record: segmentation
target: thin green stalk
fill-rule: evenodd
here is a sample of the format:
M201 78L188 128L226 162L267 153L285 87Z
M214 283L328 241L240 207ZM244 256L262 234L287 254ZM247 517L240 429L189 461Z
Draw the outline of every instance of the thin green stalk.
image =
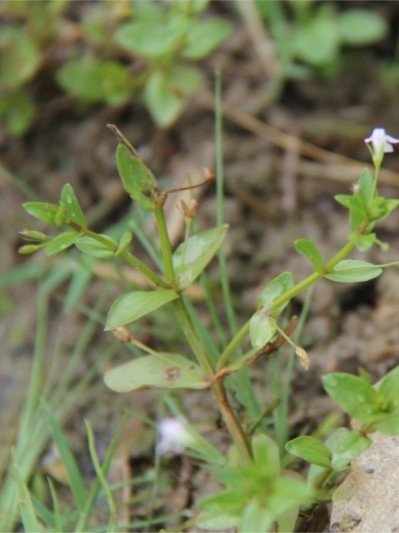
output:
M34 201L38 201L41 199L34 190L28 185L27 185L25 181L12 172L7 168L0 162L0 176L2 175L4 177L27 197Z
M218 68L215 73L215 133L216 155L216 170L217 178L216 183L217 203L216 224L221 225L224 221L224 175L223 152L223 135L222 100L221 77L221 73Z
M288 439L288 422L290 390L295 359L295 351L293 348L290 352L285 368L284 378L281 381L278 395L281 401L276 409L273 413L276 438L280 448L280 450L284 450L284 446ZM298 344L303 331L304 325L308 315L313 294L313 288L312 286L306 295L305 300L294 335L294 340L296 344Z
M146 218L144 216L148 217L148 212L137 214L136 212L134 218L130 218L129 223L129 228L133 231L134 236L138 238L141 244L149 256L160 270L162 269L162 263L161 256L158 249L157 250L155 246L150 240L142 229L145 225Z
M219 371L226 366L228 360L231 356L236 350L238 345L242 343L247 336L249 332L249 321L244 324L244 325L231 341L222 354L218 362L217 367L217 371Z
M223 153L223 134L222 111L221 74L220 70L216 70L215 76L216 80L215 99L215 130L216 152L216 173L217 177L216 182L217 203L216 224L221 225L224 221L224 176ZM232 300L227 267L227 263L223 245L220 249L218 256L221 283L226 312L231 333L234 336L237 332L237 325ZM237 346L238 354L242 355L239 345Z
M234 413L228 401L223 383L218 381L210 387L227 428L240 455L242 464L249 464L252 459L252 453L248 441L241 425L238 419ZM215 373L214 367L208 355L205 351L184 305L183 300L180 298L171 303L174 307L177 318L202 370L204 377L211 380Z
M126 250L124 250L118 255L123 259L132 266L138 270L150 280L157 286L164 288L171 288L166 281L159 276L132 254ZM69 224L76 230L104 245L109 249L114 252L113 246L106 236L101 235L94 232L86 228L77 227L73 224Z
M172 258L172 253L170 241L168 233L163 209L162 208L156 208L154 212L157 224L159 235L165 271L165 275L170 285L174 286L175 282L175 275Z
M88 436L88 443L90 454L91 459L96 472L97 478L101 485L109 507L110 516L107 528L107 532L111 532L115 530L116 518L116 505L110 488L106 480L105 474L98 458L95 446L94 432L88 420L85 420L85 423Z
M42 381L47 338L49 297L53 290L67 279L69 272L65 270L54 270L37 292L37 312L38 318L36 332L35 345L32 366L24 410L23 409L16 447L17 453L22 445L29 441L36 411L38 407L38 402L42 389Z
M369 149L372 156L375 172L374 170L374 175L372 193L370 196L371 200L370 199L371 203L373 200L377 195L377 187L379 174L382 163L383 158L374 157L373 152L370 148L369 145L367 145Z
M212 379L215 372L213 364L209 356L205 351L202 344L185 307L182 299L180 298L172 302L176 315L177 319L192 350L203 373L205 379Z
M47 476L47 483L48 483L52 501L55 531L60 532L63 530L62 526L62 522L59 502L54 484L51 478Z
M67 365L59 382L51 397L51 406L57 405L60 402L62 397L67 391L72 379L79 361L81 361L98 327L99 322L97 317L103 309L107 301L108 295L108 290L103 290L97 300L96 306L91 311L91 317L86 323L80 336L73 350Z
M60 402L58 407L53 411L57 418L62 419L72 406L76 402L80 399L97 375L101 375L102 370L109 360L113 358L118 351L120 351L120 341L116 340L109 345L95 362L87 371L77 384L67 391L67 395Z
M80 533L84 531L87 531L90 517L101 487L101 482L98 477L92 486L86 501L84 509L75 528L75 533ZM106 454L106 456L101 468L104 476L107 474L115 451L118 440L125 423L128 417L128 413L124 413L119 423Z
M286 292L281 296L273 301L273 305L269 310L271 311L290 301L294 297L312 285L331 271L335 266L352 252L355 246L352 242L348 242L336 255L325 264L322 272L315 272L313 273ZM216 370L221 370L226 365L227 361L236 349L237 344L241 343L249 333L250 321L247 321L241 329L229 344L221 356Z
M322 272L315 272L300 282L280 297L273 301L273 307L269 310L275 309L287 302L322 278L327 274L332 271L335 266L352 252L355 247L355 243L348 242L337 254L324 265Z
M206 272L202 272L200 280L201 284L205 292L205 298L214 328L223 350L227 345L227 339L226 334L218 313L215 303L212 290L209 283L209 278Z
M216 345L214 340L209 330L203 323L197 311L185 294L182 294L182 298L186 309L195 329L200 337L203 347L206 351L211 359L213 364L216 365L217 361L218 361L220 352Z
M215 73L215 133L216 155L216 172L217 178L216 182L217 202L217 207L216 222L218 226L224 222L224 175L223 152L223 123L222 100L221 73L218 68ZM219 250L218 257L221 284L226 313L230 331L234 338L237 334L238 329L229 280L226 257L223 245ZM240 397L245 406L248 411L250 417L255 418L259 416L261 412L261 408L255 394L247 369L243 369L243 371L237 374L233 378L237 385ZM243 352L241 347L241 343L235 343L234 350L238 356L242 356Z
M47 320L51 290L57 287L54 278L59 277L59 282L63 281L62 270L57 270L55 274L50 276L42 285L38 292L38 317L34 353L34 359L29 390L20 424L19 432L16 442L16 457L18 461L21 474L25 480L29 479L37 464L45 446L50 437L49 426L38 406L38 400L42 393L44 365L43 357L46 352L48 333L48 325ZM107 360L114 355L120 344L115 340L112 350L108 350L91 366L87 372L72 389L67 390L68 383L63 384L65 395L61 400L57 387L47 398L49 405L59 404L54 410L55 418L61 423L72 406L82 395L90 383L103 367ZM5 479L0 494L0 531L13 531L15 526L19 519L17 513L18 503L16 493L15 481L10 470ZM76 365L80 361L74 359Z
M41 285L37 295L37 325L32 366L27 394L19 426L15 447L15 458L19 465L19 469L24 480L29 478L48 438L48 432L42 420L40 425L37 418L38 403L42 385L44 361L48 332L49 297L52 291L66 280L66 271L58 270L52 272ZM0 531L12 531L18 521L17 511L18 503L15 481L11 469L7 473L0 494Z

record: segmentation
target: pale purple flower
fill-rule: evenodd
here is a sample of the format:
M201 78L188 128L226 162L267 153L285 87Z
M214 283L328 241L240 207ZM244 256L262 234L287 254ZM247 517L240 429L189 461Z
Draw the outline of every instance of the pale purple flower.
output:
M384 153L390 153L394 151L392 144L399 143L399 139L393 137L387 134L383 128L375 128L372 133L370 137L364 139L365 143L371 143L372 147L372 152L374 157L382 157Z
M161 455L171 452L178 454L182 453L186 447L188 445L194 440L183 419L169 417L161 420L158 427L158 431L160 436L160 439L157 445L157 452Z

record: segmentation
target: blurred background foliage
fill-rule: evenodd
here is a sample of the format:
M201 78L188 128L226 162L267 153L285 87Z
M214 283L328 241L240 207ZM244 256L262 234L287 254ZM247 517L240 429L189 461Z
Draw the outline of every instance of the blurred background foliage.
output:
M226 17L214 16L211 10L240 14L244 3L228 1L211 5L209 0L167 1L121 1L103 0L90 2L7 0L0 4L0 119L10 136L20 136L29 130L41 106L51 95L69 95L75 99L80 107L100 103L116 107L135 101L143 103L158 126L167 127L173 124L183 111L189 98L196 94L202 86L203 76L199 62L209 56L233 31L233 24ZM313 0L270 1L258 0L252 4L269 40L263 44L273 48L273 77L274 97L278 97L287 80L309 79L314 76L332 79L339 71L345 50L349 47L365 47L381 41L389 35L389 24L374 8L341 6L334 2L317 2ZM49 82L45 92L37 82L40 76Z

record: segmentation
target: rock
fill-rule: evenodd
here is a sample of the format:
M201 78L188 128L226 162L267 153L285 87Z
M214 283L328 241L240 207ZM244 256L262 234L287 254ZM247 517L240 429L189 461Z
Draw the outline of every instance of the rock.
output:
M377 432L369 436L373 442L371 446L357 458L353 460L350 474L334 493L333 506L331 515L330 532L389 533L399 532L399 436L390 436Z

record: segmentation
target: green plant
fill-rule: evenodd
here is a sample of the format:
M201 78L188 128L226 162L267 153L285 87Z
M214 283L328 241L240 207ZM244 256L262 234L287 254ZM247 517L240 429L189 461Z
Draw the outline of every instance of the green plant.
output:
M72 413L85 391L98 375L103 364L111 358L119 347L118 343L113 342L106 346L95 363L86 374L76 379L76 374L89 345L95 335L100 317L107 299L107 289L99 295L97 306L91 310L91 315L82 331L70 356L61 380L56 379L56 371L59 360L57 350L54 350L52 361L49 369L45 357L49 347L50 326L49 321L51 298L56 290L74 275L69 261L62 262L53 269L40 265L24 265L0 277L1 286L8 286L25 282L30 279L45 279L39 283L36 302L37 314L37 325L31 371L24 405L18 424L18 429L7 472L2 472L2 486L0 492L0 531L13 531L18 523L23 520L26 531L41 531L36 514L43 520L41 512L42 504L36 501L33 512L32 496L27 488L33 476L37 476L37 465L53 433L57 435L57 444L63 440L65 449L66 440L62 438L59 427ZM64 462L73 486L83 486L73 458ZM70 295L65 302L65 311L75 297L72 281ZM58 348L63 336L60 330L56 335ZM85 499L75 504L79 510L85 503ZM85 517L89 519L92 511L88 507ZM45 521L54 531L54 525L48 522L49 512ZM51 413L48 409L45 405L51 405ZM78 479L75 484L74 478Z
M53 2L5 2L3 8L10 21L3 23L0 40L0 118L11 135L18 136L27 131L37 112L37 103L31 94L30 85L38 72L46 66L62 89L82 103L104 103L110 106L119 106L135 100L143 101L157 124L165 128L174 123L184 109L188 99L195 94L202 85L203 79L200 69L191 65L211 54L229 34L232 28L227 21L214 18L203 20L199 17L207 8L209 0L193 0L165 5L153 0L115 3L103 1L94 6L73 25L67 16L68 0ZM66 49L66 58L60 67L57 51Z
M279 69L280 83L287 79L301 79L310 77L314 73L328 77L336 74L342 62L344 46L353 48L369 46L382 40L388 35L389 27L386 20L375 10L360 8L346 8L341 10L332 2L317 3L312 0L306 0L300 1L292 0L285 2L271 2L255 1L258 11L269 31L276 48L276 53Z
M257 360L269 358L285 343L291 344L300 362L306 369L309 363L307 353L290 338L297 322L294 316L283 326L281 320L292 298L323 278L344 283L364 281L378 277L385 268L399 263L375 264L346 258L356 248L362 252L374 244L386 247L376 236L375 226L399 205L399 201L380 197L377 190L379 172L385 152L393 151L392 144L399 141L377 128L367 140L375 168L374 176L364 169L351 195L338 195L335 199L349 210L350 226L347 243L330 260L323 259L314 242L306 239L295 241L296 250L311 262L315 271L302 281L295 282L293 274L286 272L271 280L262 293L255 314L237 332L231 319L232 339L227 343L222 337L216 343L208 334L185 292L203 273L210 261L218 254L224 278L223 287L228 313L232 313L230 294L224 267L223 242L228 229L222 218L223 184L218 182L219 209L216 227L191 234L197 205L183 205L182 212L186 222L186 234L182 243L173 251L170 243L163 208L166 199L174 190L160 191L155 177L141 160L133 146L115 126L109 126L119 140L115 158L124 188L138 207L154 215L157 227L163 268L159 271L152 269L129 250L133 235L128 230L117 240L106 234L99 234L88 228L85 216L70 185L64 185L58 205L40 202L29 202L23 205L30 215L63 229L56 237L26 229L24 235L35 242L21 247L20 253L31 253L41 249L48 255L59 253L74 245L88 256L118 258L139 270L154 287L149 290L132 290L121 295L110 307L105 329L113 332L124 341L137 347L143 354L121 366L108 370L104 378L106 385L116 392L130 392L149 387L172 391L176 389L208 389L212 395L233 443L227 458L197 433L182 414L172 423L160 424L161 439L158 454L169 450L180 453L183 449L209 464L226 489L202 501L198 525L214 530L235 526L240 531L269 531L276 521L280 530L293 531L300 508L309 506L314 499L327 497L332 482L340 472L348 468L350 461L370 444L366 433L379 429L396 435L399 431L397 398L394 393L399 378L397 368L372 388L366 375L358 377L342 374L329 374L322 379L326 390L357 422L359 428L355 430L338 429L323 443L310 436L299 437L286 444L287 451L312 462L307 483L292 471L285 470L280 463L287 458L262 423L278 404L261 406L255 396L246 368ZM187 341L187 349L177 353L154 349L139 342L126 327L131 323L165 306L172 312ZM240 401L243 414L232 407L231 393ZM221 125L219 114L218 129L220 141ZM111 515L114 507L109 496ZM221 168L221 150L217 167ZM251 347L244 341L249 335ZM204 182L214 178L209 173ZM214 316L216 331L218 318Z
M22 134L28 129L36 114L36 105L27 88L42 65L44 50L56 39L57 33L61 27L61 15L69 0L62 0L58 2L37 2L31 3L27 1L16 2L8 1L4 2L1 8L5 16L1 24L0 41L0 120L4 123L7 130L12 136L18 136Z
M399 381L399 368L398 366L372 387L369 377L365 372L359 377L343 373L331 373L323 377L323 385L330 396L355 420L355 425L359 428L350 431L345 428L337 428L324 443L311 436L301 436L288 442L286 447L289 452L307 461L312 465L308 474L308 483L326 498L330 497L331 490L327 490L341 473L349 469L351 460L371 445L371 440L367 437L368 433L379 431L396 436L399 432L399 404L396 392ZM319 489L325 489L324 493Z

